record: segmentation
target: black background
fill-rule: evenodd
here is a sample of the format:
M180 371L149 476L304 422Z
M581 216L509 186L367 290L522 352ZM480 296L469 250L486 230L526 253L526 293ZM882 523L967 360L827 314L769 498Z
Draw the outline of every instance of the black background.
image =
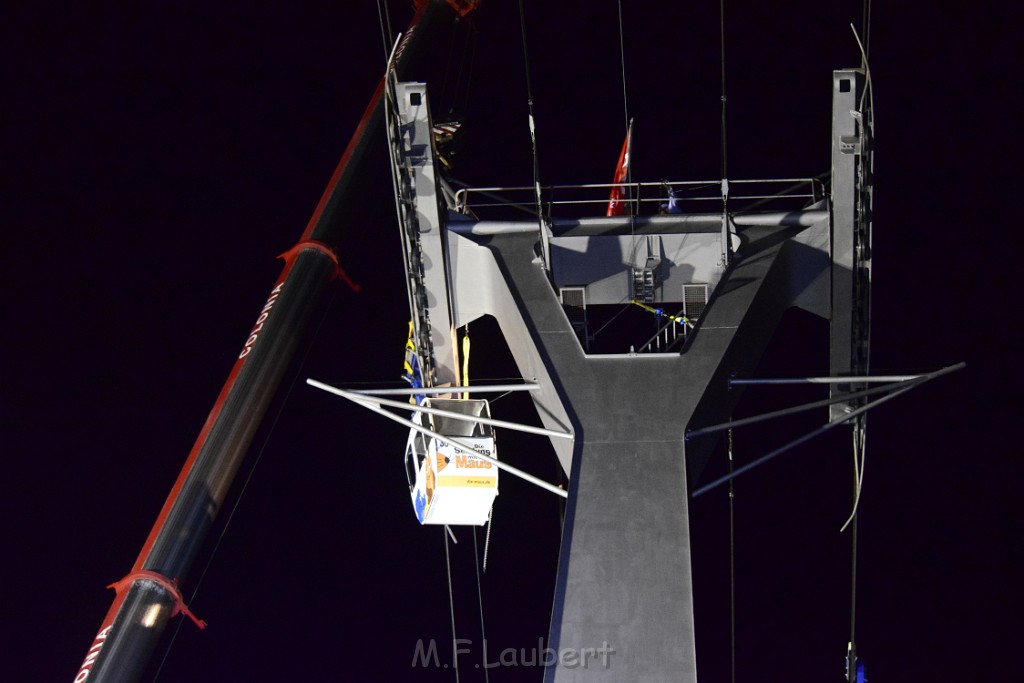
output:
M9 16L4 30L10 83L5 89L3 479L5 680L71 681L114 594L102 587L127 573L281 266L274 258L297 240L383 69L384 54L375 3L166 4L121 9L50 6ZM923 371L965 360L969 367L872 412L860 530L857 639L872 681L992 680L1010 675L1021 627L1019 387L1016 224L1009 219L1017 184L1012 16L976 2L945 9L873 8L870 51L876 110L873 365L877 371ZM184 592L209 629L183 624L158 680L453 680L450 669L410 669L415 642L435 638L445 663L451 632L442 531L415 524L402 471L403 430L302 384L306 377L347 384L398 379L408 316L384 138L361 180L361 204L343 242L340 261L364 291L333 290L247 461ZM737 680L840 680L849 627L849 536L838 531L850 508L851 455L846 431L792 452L737 482ZM727 6L728 165L730 178L805 177L829 169L831 69L860 65L850 23L861 24L861 4L800 1L779 7L738 1ZM623 19L628 111L635 118L634 179L714 179L720 176L719 6L624 2ZM617 4L606 2L525 3L542 183L610 182L625 127ZM439 35L411 76L429 80L436 119L452 106L467 120L454 175L475 185L528 185L532 179L522 47L517 4L488 0L475 16L479 38L471 61L462 36ZM491 661L505 648L531 648L547 633L558 547L559 507L551 495L503 476L482 592ZM704 681L728 680L729 665L727 500L719 492L691 501L699 674ZM826 372L827 324L792 312L765 354L761 376ZM457 632L475 642L460 671L463 681L483 680L471 533L461 528L452 552ZM473 325L473 377L510 377L517 373L492 322ZM736 433L736 458L747 461L824 420L816 413L806 420ZM556 464L544 440L502 432L501 457L553 480ZM750 413L820 395L749 390L740 411ZM535 420L521 396L494 403L495 416ZM539 668L495 668L489 680L540 680ZM412 13L403 1L389 3L396 31ZM217 541L258 455L258 465L221 542Z

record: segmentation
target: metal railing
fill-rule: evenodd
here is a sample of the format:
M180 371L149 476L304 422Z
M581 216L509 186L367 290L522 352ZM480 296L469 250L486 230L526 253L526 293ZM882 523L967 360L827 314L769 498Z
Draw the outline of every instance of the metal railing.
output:
M685 307L673 316L649 339L634 353L658 353L671 351L679 339L685 339L688 329L691 325L679 321L685 318Z
M543 186L541 190L543 210L548 217L557 214L604 215L612 188L622 188L626 215L654 215L667 206L672 192L678 212L685 212L687 206L692 207L692 212L714 210L698 203L722 202L722 180L706 181L676 181L621 183L601 183ZM802 208L825 197L825 188L819 177L754 180L728 180L730 212L758 209ZM467 213L500 208L510 208L535 213L536 206L534 186L461 188L455 195L456 211Z

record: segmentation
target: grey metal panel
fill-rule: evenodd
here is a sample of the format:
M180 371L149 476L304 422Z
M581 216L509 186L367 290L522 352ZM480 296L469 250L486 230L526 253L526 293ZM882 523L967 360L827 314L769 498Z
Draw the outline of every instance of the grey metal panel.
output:
M586 284L589 304L619 304L631 298L628 268L643 266L648 254L646 240L624 235L604 235L600 236L564 236L551 238L552 275L557 287ZM653 236L661 262L658 268L658 284L655 301L680 301L682 285L696 281L709 283L713 287L721 277L719 237L716 233L660 234Z
M520 373L524 378L535 379L541 387L530 394L544 427L564 431L570 430L572 423L565 406L539 350L532 340L531 333L490 249L462 236L449 232L453 287L451 292L456 313L455 324L460 327L484 315L494 316L511 351ZM564 472L569 473L573 454L573 443L564 439L550 439ZM558 312L564 320L573 343L576 338L559 305ZM525 256L539 269L543 268L538 258L531 252ZM583 356L582 349L577 345L570 352ZM526 238L531 242L536 241L536 236Z
M792 272L807 272L802 255L816 250L787 241L798 229L765 228L748 230L742 249L744 256L723 280L688 351L683 355L584 356L541 266L533 257L535 237L523 233L498 236L488 242L530 335L509 340L510 346L535 345L575 427L576 439L550 644L561 651L614 647L609 669L558 665L547 672L548 681L692 681L696 678L687 512L687 460L702 464L712 439L688 446L684 457L683 431L695 413L704 419L725 417L740 392L729 393L725 379L737 368L753 368L792 292L803 288L789 282ZM534 353L521 348L515 355Z
M814 250L816 254L807 256L807 266L814 269L813 279L800 291L792 292L793 305L826 319L831 317L831 251L832 247L831 236L831 225L827 212L822 219L816 222L808 229L793 237L793 241Z
M716 290L685 354L585 356L538 255L536 231L509 229L487 237L450 234L457 325L483 314L495 315L523 376L536 377L543 388L534 399L547 426L570 422L576 441L555 443L561 464L571 472L550 645L563 651L613 647L608 668L557 665L546 672L549 681L694 681L696 674L686 483L700 472L715 440L706 438L684 446L685 427L724 420L741 392L728 390L727 379L734 371L752 371L783 310L797 297L814 288L829 267L821 249L821 225L815 225L801 243L792 239L806 230L799 227L751 227L743 232L738 258ZM709 252L717 259L717 233L709 233Z
M454 341L449 293L447 259L438 186L434 165L433 136L426 85L422 83L397 83L398 112L403 134L403 161L414 203L418 250L419 268L425 293L426 317L428 321L434 373L433 385L458 384L459 373Z
M548 681L696 681L692 587L685 460L681 441L636 441L628 438L624 441L587 441L574 476L572 521L567 514L566 543L559 577L550 643L560 652L583 652L587 649L612 648L605 667L599 659L586 667L560 666L549 672Z
M863 87L863 74L858 70L838 70L833 73L833 113L831 167L831 208L832 220L831 231L832 253L830 345L830 374L834 376L849 375L853 370L853 355L854 335L852 314L854 298L855 276L856 183L859 146L859 127L855 117L858 106L858 97ZM833 417L847 411L849 407L839 404L830 409Z

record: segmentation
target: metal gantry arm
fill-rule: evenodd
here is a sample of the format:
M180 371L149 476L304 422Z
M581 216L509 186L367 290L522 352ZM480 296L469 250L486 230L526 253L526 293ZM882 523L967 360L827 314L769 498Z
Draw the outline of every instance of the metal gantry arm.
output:
M366 402L371 402L377 405L442 416L457 420L483 424L510 429L517 431L556 438L573 439L572 433L479 416L468 415L451 411L420 405L379 398L365 391L356 392L344 390L312 379L307 379L307 384L314 387L342 397L362 405ZM457 393L461 388L434 387L430 393ZM414 393L422 393L418 388Z
M692 495L699 496L774 458L791 449L864 414L869 410L931 380L962 369L966 364L962 362L932 372L919 375L901 376L897 380L883 386L844 394L830 398L761 415L711 426L688 432L685 438L689 439L808 410L880 393L891 392L886 395L830 420L820 427L695 490ZM802 378L769 380L761 383L770 384L799 383L822 383L826 384L849 383L859 383L887 381L885 377L853 377L837 378L828 377L824 378ZM756 380L739 380L738 383L760 383ZM731 385L738 380L730 380Z
M506 384L463 386L406 387L368 390L352 390L350 393L366 396L379 395L403 395L407 396L418 395L438 395L469 392L478 393L489 393L523 391L533 391L539 389L539 385L535 383L524 383L522 384ZM308 380L312 382L316 380Z
M482 453L457 439L436 432L384 409L381 405L392 405L398 402L388 401L367 395L338 389L312 379L307 379L307 384L345 398L404 426L417 431L429 437L448 442L511 474L564 498L568 497L567 491L498 459ZM424 407L407 404L398 404L403 408L444 415L453 418L488 424L501 423L506 427L517 428L523 431L539 430L534 432L550 436L558 436L564 438L573 438L569 434L501 421L496 421L478 417L472 417L436 409L425 410Z

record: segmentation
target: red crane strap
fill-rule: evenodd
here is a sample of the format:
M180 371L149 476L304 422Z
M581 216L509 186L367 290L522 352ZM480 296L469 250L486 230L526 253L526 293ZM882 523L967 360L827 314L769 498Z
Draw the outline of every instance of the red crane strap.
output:
M183 613L196 624L197 628L204 629L208 624L203 620L197 618L186 605L179 590L177 579L170 579L159 573L147 570L135 570L120 580L107 586L107 588L113 588L118 595L123 591L129 589L136 580L147 580L157 583L171 593L175 601L174 609L171 615L172 619L176 614Z

